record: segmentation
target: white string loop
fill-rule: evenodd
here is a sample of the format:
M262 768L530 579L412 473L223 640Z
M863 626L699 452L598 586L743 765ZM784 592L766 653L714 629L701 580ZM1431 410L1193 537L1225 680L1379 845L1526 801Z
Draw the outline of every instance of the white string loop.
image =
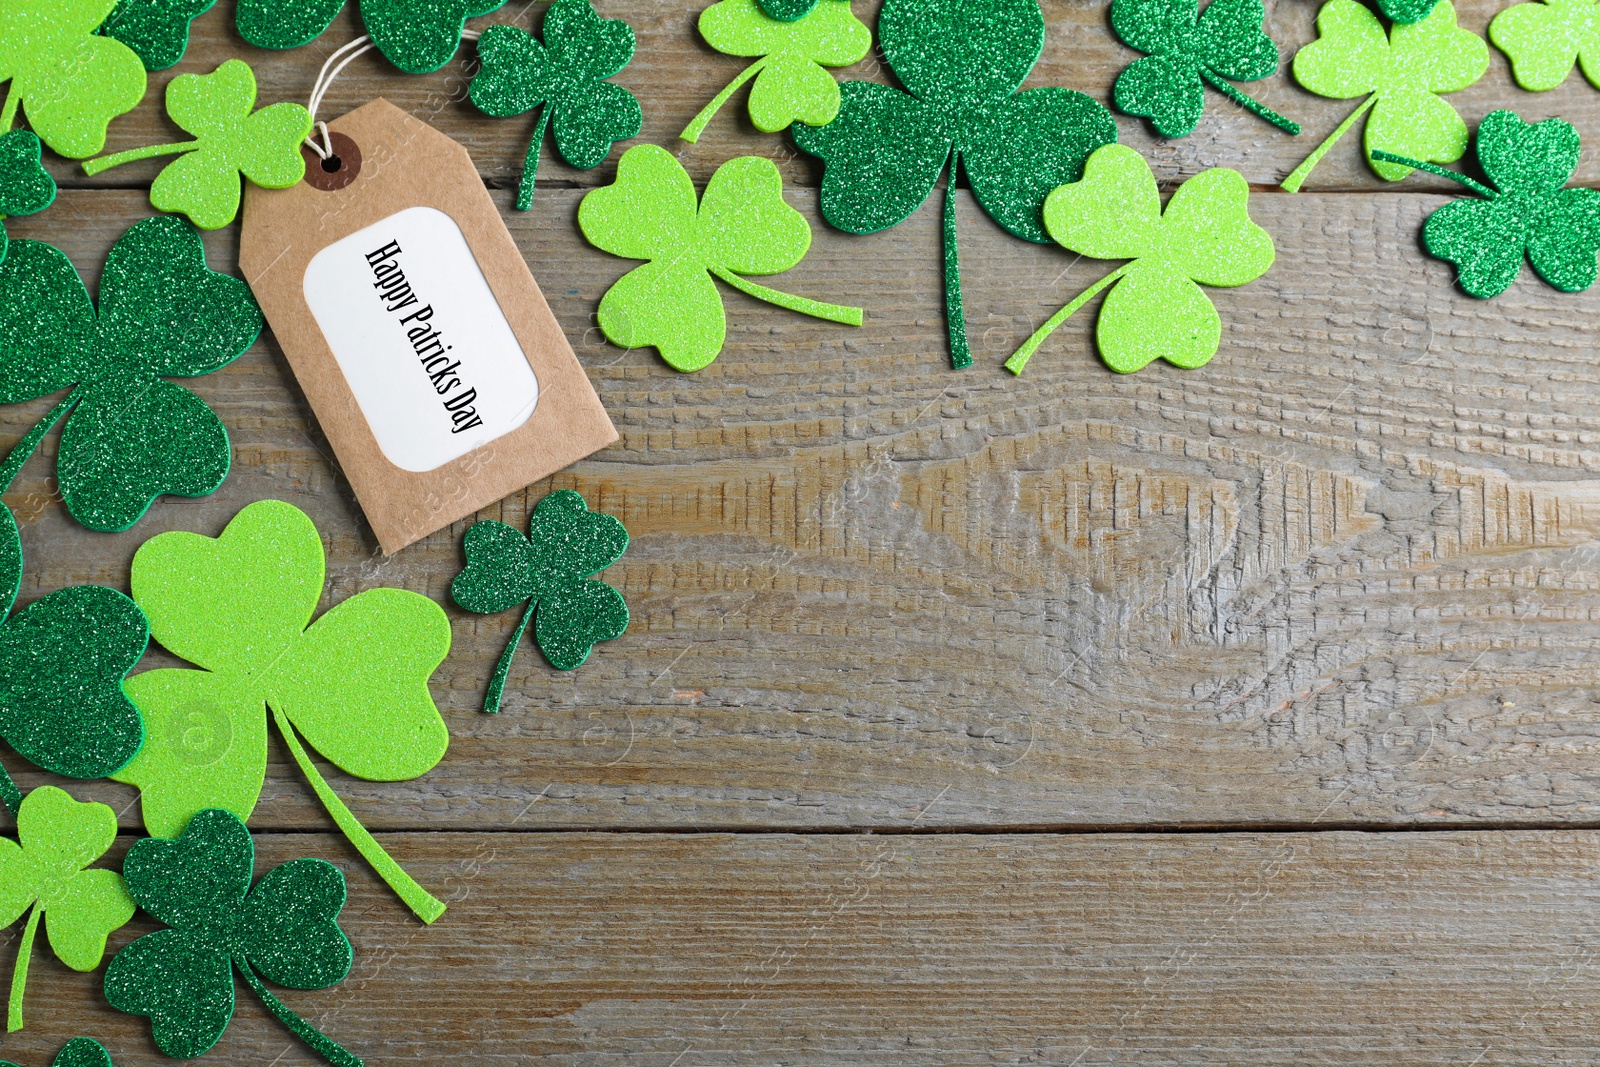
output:
M325 95L334 80L351 61L375 47L368 36L363 35L349 42L333 52L324 63L311 92L307 109L322 135L322 144L313 137L306 138L305 144L323 160L330 158L333 152L326 123L316 121L316 116Z

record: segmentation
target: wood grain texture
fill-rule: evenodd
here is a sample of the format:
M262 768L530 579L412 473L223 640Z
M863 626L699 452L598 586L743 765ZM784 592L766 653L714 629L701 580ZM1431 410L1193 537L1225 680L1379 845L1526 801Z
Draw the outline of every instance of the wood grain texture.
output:
M1258 283L1213 293L1227 327L1221 354L1200 372L1155 366L1130 377L1108 374L1091 349L1092 314L1064 326L1017 380L998 364L1031 327L1108 267L1006 237L960 193L968 306L981 361L966 373L948 370L939 305L936 208L881 236L853 238L818 225L812 255L773 284L801 294L868 305L860 331L802 318L728 291L730 343L718 362L696 375L675 375L651 352L610 348L590 323L600 295L627 265L584 245L572 224L580 192L556 189L508 221L623 436L618 445L485 513L515 524L550 486L571 486L630 526L634 547L606 576L629 597L635 622L576 673L554 673L525 645L497 718L475 710L514 617L453 614L457 646L434 682L455 738L449 757L423 780L389 785L337 780L356 812L377 828L713 828L940 827L1593 824L1600 795L1596 750L1600 497L1594 429L1600 410L1590 332L1600 293L1559 294L1530 275L1492 303L1464 296L1416 244L1419 223L1440 198L1406 194L1261 196L1254 214L1276 239L1280 263ZM191 384L219 410L234 437L238 469L212 498L163 501L128 534L81 531L51 498L50 461L36 457L11 493L29 556L27 597L80 580L123 585L133 548L164 528L217 532L244 503L277 495L311 512L330 545L330 603L375 584L403 585L445 601L465 523L383 560L269 338L236 364ZM111 240L148 208L136 191L68 191L48 214L10 222L15 237L50 236L93 276ZM258 827L328 826L282 750L275 751ZM236 234L207 237L215 266L232 270ZM11 410L5 431L19 436L44 401ZM132 793L100 784L83 790L127 810ZM792 202L815 221L814 192L791 190Z
M668 146L702 183L722 161L749 153L775 158L790 184L815 184L821 174L815 161L799 153L787 135L761 135L745 115L746 90L739 91L694 146L676 139L683 128L747 62L715 52L699 38L694 19L706 3L630 3L625 0L595 0L600 14L627 19L639 42L634 61L614 79L643 101L645 122L639 140ZM1202 122L1188 138L1159 140L1144 120L1118 113L1119 139L1146 154L1161 180L1174 182L1212 165L1234 167L1255 184L1271 186L1285 178L1360 102L1320 98L1300 88L1286 69L1297 48L1315 38L1316 4L1305 0L1267 0L1267 30L1279 46L1285 68L1277 76L1240 86L1246 93L1302 124L1303 134L1291 137L1209 90ZM467 147L487 180L499 187L515 187L536 116L494 120L475 110L465 95L477 60L469 42L450 65L430 75L404 76L372 52L355 60L334 84L318 117L330 119L379 95L448 131ZM112 123L108 151L187 138L158 107L163 86L180 72L209 72L226 56L246 58L258 75L261 102L306 101L326 56L362 33L352 3L323 36L303 48L279 53L253 48L237 37L231 5L220 4L194 22L194 45L179 66L151 75L151 91L142 107ZM1079 90L1109 106L1116 75L1141 55L1116 39L1108 24L1109 0L1042 0L1048 27L1045 49L1026 86L1057 85ZM1600 133L1600 95L1575 71L1559 89L1535 95L1516 88L1504 55L1491 47L1489 72L1472 87L1446 97L1473 129L1488 111L1510 107L1531 121L1559 114L1588 138ZM1359 128L1351 133L1318 166L1305 189L1365 190L1395 188L1372 173L1361 156ZM613 178L616 155L590 172L568 167L546 144L538 175L543 186L607 184ZM163 163L159 160L124 166L85 180L76 165L56 159L51 167L65 183L104 187L151 180ZM502 21L537 29L545 4L515 3L472 23L477 28ZM1459 24L1481 35L1502 4L1496 0L1458 0ZM856 66L836 71L839 78L894 82L880 54L874 52ZM1586 152L1577 180L1600 181L1600 156ZM1419 174L1406 180L1404 188L1451 189L1444 180ZM857 1L855 11L873 26L880 0Z
M1373 1065L1579 1067L1599 1056L1595 833L1182 835L747 835L397 834L385 843L452 904L438 924L423 929L360 866L348 866L353 893L343 922L358 952L352 977L334 990L284 993L285 1001L368 1062L617 1067L626 1064L941 1067L945 1065ZM6 1058L41 1067L67 1037L92 1026L123 1067L161 1064L144 1021L100 1006L98 979L39 958L30 977L30 1026L3 1039ZM242 991L234 1024L207 1062L305 1067L318 1063ZM350 860L339 843L319 835L263 835L257 871L304 854ZM143 916L115 937L117 947L153 927Z

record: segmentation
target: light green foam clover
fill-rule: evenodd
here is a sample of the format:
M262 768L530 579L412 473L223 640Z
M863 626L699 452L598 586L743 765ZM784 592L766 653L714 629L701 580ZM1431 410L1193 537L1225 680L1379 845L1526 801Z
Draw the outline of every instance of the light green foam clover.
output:
M1440 0L1420 22L1394 25L1387 36L1374 13L1355 0L1328 0L1317 15L1318 39L1298 50L1292 65L1295 77L1304 88L1323 97L1346 99L1367 94L1367 99L1339 125L1282 184L1283 190L1296 193L1325 153L1370 110L1363 136L1369 165L1381 177L1394 182L1405 177L1412 169L1374 159L1373 152L1384 151L1442 164L1460 159L1469 143L1466 125L1453 107L1436 94L1460 91L1477 81L1488 68L1488 48L1480 37L1456 26L1456 13L1449 0Z
M3 224L4 218L15 215L29 215L45 209L54 201L57 189L54 179L42 166L40 141L33 132L25 130L13 130L0 136L0 264L5 260L9 246L9 239Z
M119 0L100 32L125 43L137 54L147 70L154 71L171 67L183 57L189 43L190 25L194 19L214 6L216 0Z
M23 1027L22 1007L32 947L42 918L49 944L62 963L79 972L91 971L100 965L109 934L127 924L136 909L118 872L84 869L103 856L114 843L117 831L116 814L104 804L78 802L60 788L45 785L26 795L17 814L17 842L0 836L0 926L8 926L27 912L28 920L19 946L10 993L7 1028L11 1033Z
M846 67L863 59L872 46L871 31L852 14L849 0L818 2L806 13L787 22L770 15L756 0L722 0L702 12L697 25L704 40L715 49L729 56L760 57L737 76L690 122L680 137L693 144L717 112L747 80L756 76L747 108L752 122L762 132L777 133L797 121L817 127L832 121L841 107L841 90L825 67Z
M159 211L184 214L201 229L216 229L230 224L237 215L241 196L241 175L262 188L290 188L303 178L305 165L299 144L309 135L313 121L305 106L284 101L252 112L258 91L254 74L246 62L228 59L211 74L181 74L169 83L166 93L166 112L179 127L196 136L196 140L137 148L85 162L82 169L91 176L112 167L144 158L183 153L182 157L166 167L152 184L150 200Z
M291 504L267 499L243 508L217 539L180 531L154 536L136 552L131 569L132 596L150 618L152 635L162 646L203 669L159 669L135 675L125 687L146 718L145 748L113 778L140 787L144 825L153 836L174 838L197 812L221 807L247 820L259 797L266 769L268 712L313 789L345 835L420 918L430 923L446 909L405 873L362 826L320 775L300 739L350 775L379 782L417 778L439 763L448 745L448 731L428 690L428 679L449 650L449 621L438 604L414 592L383 588L358 593L311 622L322 592L326 558L313 521Z
M715 360L727 336L725 312L713 276L752 296L793 311L849 325L862 325L863 310L800 298L750 282L742 274L766 275L784 272L800 262L810 247L811 229L802 215L783 200L781 175L770 160L747 156L726 162L713 175L698 203L690 176L670 153L655 145L637 145L622 155L614 184L588 192L580 205L579 226L590 243L616 256L650 261L626 274L607 291L599 306L598 323L609 340L624 348L655 346L668 364L684 372L697 371Z
M1248 217L1248 185L1236 170L1211 168L1187 180L1172 196L1164 212L1155 179L1143 157L1127 146L1107 145L1090 156L1081 181L1056 188L1046 200L1043 219L1052 238L1067 249L1093 258L1131 260L1087 289L1038 329L1006 363L1006 368L1019 375L1033 352L1053 330L1104 288L1114 285L1098 317L1096 340L1103 359L1114 371L1131 374L1158 357L1183 368L1201 367L1217 353L1221 330L1220 316L1197 283L1221 287L1241 286L1265 274L1276 257L1271 237Z
M1522 88L1533 91L1547 91L1561 85L1577 62L1590 84L1600 89L1600 6L1593 0L1549 0L1545 2L1517 3L1501 11L1491 20L1488 30L1489 39L1509 58L1515 80Z
M145 94L146 70L135 52L120 41L95 34L110 12L116 0L0 0L0 82L9 81L4 104L0 106L0 133L11 130L20 106L35 134L56 153L75 160L93 155L102 150L110 120L133 109Z

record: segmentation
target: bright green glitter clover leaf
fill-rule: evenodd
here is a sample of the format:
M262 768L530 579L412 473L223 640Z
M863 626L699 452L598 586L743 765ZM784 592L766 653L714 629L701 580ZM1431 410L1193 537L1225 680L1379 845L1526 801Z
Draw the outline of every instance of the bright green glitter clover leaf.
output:
M190 1059L208 1052L226 1031L235 1010L235 969L275 1017L335 1067L361 1067L362 1061L305 1022L266 988L262 976L279 986L302 990L323 989L344 980L353 965L353 948L337 922L348 892L342 871L323 859L292 860L267 872L252 888L255 853L250 833L230 811L210 809L197 813L176 840L145 838L133 843L122 866L127 889L137 905L169 928L142 936L119 951L108 966L103 985L107 1000L116 1010L149 1017L155 1044L170 1057Z
M601 299L598 322L609 341L625 348L655 346L668 364L684 372L697 371L715 360L727 336L725 310L711 275L750 295L795 312L858 327L864 319L861 309L827 304L766 288L740 276L777 274L800 263L810 246L811 230L803 216L783 200L781 176L771 160L744 156L722 165L713 175L699 203L689 176L672 154L655 145L637 145L621 156L614 184L588 192L579 207L579 226L590 243L616 256L650 261L624 275Z
M1046 28L1037 0L885 0L877 24L883 55L907 91L861 81L844 82L839 116L823 127L791 126L791 135L801 149L824 160L820 208L832 226L863 235L898 225L924 202L948 168L943 215L945 311L952 366L965 367L972 364L961 292L954 189L957 170L964 168L978 202L991 217L1013 235L1041 243L1048 242L1040 211L1050 189L1081 176L1083 163L1094 149L1116 140L1116 122L1104 107L1082 93L1051 87L1018 91L1041 54Z
M0 737L20 756L47 771L79 779L101 778L128 764L144 740L143 719L122 688L123 679L145 653L149 636L148 622L136 605L120 592L100 586L79 586L57 590L10 615L21 584L23 561L20 535L10 510L0 504ZM15 815L24 799L5 767L0 765L0 800ZM15 451L0 468L0 492L4 491L21 464ZM33 447L23 443L22 456Z
M519 211L531 208L541 147L547 127L553 124L555 145L569 165L588 170L604 161L616 141L636 137L642 125L642 107L630 91L605 79L618 73L631 61L636 43L632 28L621 20L600 18L587 0L556 0L545 15L542 43L530 33L509 25L490 26L482 35L477 46L482 69L472 79L468 96L479 110L494 117L511 117L540 107L540 115L526 155L516 203Z
M1515 79L1522 88L1533 91L1547 91L1561 85L1577 62L1588 82L1600 89L1600 6L1593 0L1547 0L1543 2L1517 3L1501 11L1491 20L1488 30L1489 39L1509 58Z
M428 73L442 68L456 53L467 19L491 13L501 7L507 0L359 0L359 8L367 33L375 46L399 69L408 73ZM345 5L345 0L239 0L235 24L243 38L255 47L288 50L308 43L326 30Z
M167 166L152 184L150 198L157 210L184 214L201 229L216 229L232 223L239 209L241 176L264 188L287 189L302 180L305 164L299 146L312 130L312 118L304 106L284 101L252 112L257 94L255 75L246 62L228 59L210 74L183 74L170 81L166 93L166 112L180 128L196 136L196 140L137 148L85 162L82 169L91 176L121 164L152 157L183 153L183 157Z
M1158 357L1183 368L1201 367L1217 353L1221 329L1220 315L1197 283L1225 287L1241 286L1265 274L1275 259L1271 236L1249 219L1247 183L1237 171L1221 168L1208 169L1182 183L1163 212L1155 178L1143 158L1131 148L1111 144L1091 155L1082 181L1057 188L1046 201L1043 217L1053 238L1069 250L1098 259L1129 259L1128 263L1102 278L1054 315L1019 348L1005 366L1019 375L1032 353L1049 334L1102 289L1115 284L1099 313L1096 337L1103 360L1116 372L1131 374Z
M10 242L3 223L4 217L34 214L54 203L57 190L53 177L42 167L41 144L36 135L26 130L14 130L0 136L0 262L4 262Z
M191 22L214 6L216 0L119 0L99 32L123 42L137 54L147 70L156 71L171 67L181 60L188 47Z
M692 120L679 137L693 144L716 113L747 80L758 75L747 106L753 124L763 132L778 132L799 121L817 127L832 121L842 104L839 86L825 68L848 66L862 59L871 48L871 31L852 14L849 0L829 0L790 21L779 21L753 0L721 0L700 14L698 25L702 38L720 53L744 57L760 57L736 77Z
M1297 192L1324 154L1371 108L1363 136L1369 165L1380 177L1393 181L1403 179L1411 170L1375 158L1380 151L1441 163L1458 161L1469 143L1466 125L1451 105L1435 94L1459 91L1476 82L1488 68L1488 48L1480 37L1456 26L1456 13L1449 0L1440 0L1424 20L1408 25L1395 25L1387 36L1371 11L1355 0L1329 0L1317 15L1318 39L1299 49L1292 64L1295 77L1303 87L1321 96L1343 99L1370 94L1282 184L1284 191Z
M1203 112L1207 82L1240 106L1292 134L1299 134L1300 126L1238 90L1231 81L1257 81L1278 71L1279 49L1263 29L1265 14L1262 0L1211 0L1201 13L1197 0L1113 0L1111 26L1124 43L1148 55L1125 68L1116 80L1113 96L1117 107L1127 113L1148 118L1164 138L1182 137L1193 131Z
M620 560L630 541L624 525L613 516L590 512L582 496L573 490L560 490L543 497L530 516L527 537L511 526L494 520L480 520L467 531L463 545L467 564L452 582L451 595L459 606L480 614L495 614L526 602L526 608L492 675L482 710L496 714L516 648L537 610L535 639L550 664L558 670L574 670L586 660L595 642L619 638L628 626L629 611L620 592L590 577Z
M1482 299L1497 296L1516 280L1525 256L1544 280L1562 292L1579 292L1594 284L1600 250L1600 190L1564 187L1578 166L1580 137L1571 125L1557 118L1531 124L1503 109L1486 116L1476 131L1477 159L1493 188L1432 164L1379 152L1378 158L1450 178L1484 198L1456 200L1435 210L1424 224L1423 239L1430 254L1456 264L1462 289Z
M71 1039L58 1053L52 1062L51 1067L113 1067L109 1052L96 1040L84 1037ZM19 1067L8 1061L0 1061L0 1067Z
M0 927L8 926L27 912L28 918L19 946L10 992L7 1031L14 1032L23 1028L23 1002L30 959L41 919L47 919L46 934L54 954L67 966L82 973L99 967L109 935L132 919L135 904L124 889L122 876L114 871L84 869L108 852L117 835L116 814L104 804L78 802L62 789L46 785L28 793L17 813L17 842L0 836Z
M264 323L257 304L243 281L209 270L200 234L178 218L160 217L137 222L114 244L101 275L98 312L71 262L58 248L35 241L16 241L0 269L0 403L15 403L73 387L25 437L8 461L20 465L51 426L73 409L62 432L57 461L58 482L70 514L88 528L109 531L131 527L162 492L195 497L215 491L231 466L228 435L220 420L195 394L165 379L207 374L233 361L253 343ZM15 471L9 468L0 485L8 484Z
M147 75L138 55L120 41L95 34L110 12L116 0L0 0L0 82L9 81L4 104L0 106L0 133L11 130L20 105L36 135L56 153L74 159L92 156L103 148L108 124L113 118L133 109L144 95Z
M157 669L130 678L126 691L146 716L149 737L142 751L113 778L141 788L144 825L155 836L170 837L201 809L217 807L248 819L260 795L266 768L268 711L309 783L347 838L418 916L430 923L446 910L384 851L324 780L300 739L350 775L373 781L402 781L423 775L440 761L449 742L448 731L428 690L428 679L448 653L451 635L448 619L438 604L413 592L383 588L358 593L311 622L324 587L325 557L318 529L304 513L288 503L265 499L242 509L217 539L178 531L152 537L135 553L131 574L132 596L150 618L152 635L163 647L203 669Z

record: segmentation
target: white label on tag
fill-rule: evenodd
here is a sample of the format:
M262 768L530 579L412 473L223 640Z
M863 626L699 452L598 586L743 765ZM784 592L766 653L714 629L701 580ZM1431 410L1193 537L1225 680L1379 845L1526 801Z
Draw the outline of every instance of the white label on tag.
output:
M431 471L521 426L531 417L538 399L538 380L456 222L436 208L421 206L406 209L323 248L309 263L303 281L305 298L385 458L411 473Z

